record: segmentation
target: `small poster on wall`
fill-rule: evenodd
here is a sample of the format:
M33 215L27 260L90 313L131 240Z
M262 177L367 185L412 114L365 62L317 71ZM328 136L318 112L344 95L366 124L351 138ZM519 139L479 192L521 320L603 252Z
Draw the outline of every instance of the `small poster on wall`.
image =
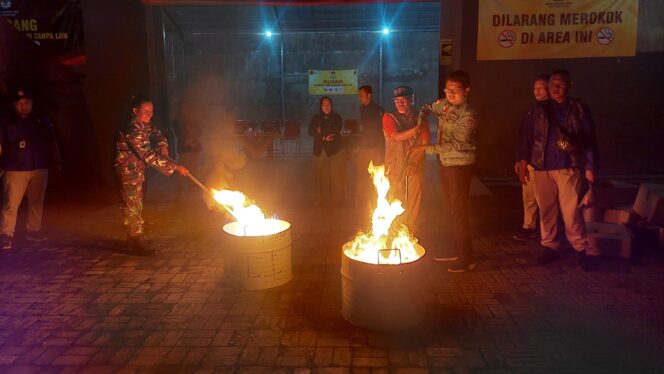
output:
M356 69L348 69L344 70L309 70L309 95L353 95L357 94L358 82L358 73Z

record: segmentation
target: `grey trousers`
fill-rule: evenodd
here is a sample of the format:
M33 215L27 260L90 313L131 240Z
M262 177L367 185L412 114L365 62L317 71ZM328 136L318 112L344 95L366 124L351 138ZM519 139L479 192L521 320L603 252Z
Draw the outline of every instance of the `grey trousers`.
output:
M2 190L3 190L0 234L6 235L12 237L14 236L17 214L18 209L23 199L24 195L27 196L28 210L26 224L26 229L29 233L42 230L42 220L45 191L48 179L48 169L41 169L32 171L6 171L2 179Z
M568 241L576 251L585 251L591 255L599 254L596 249L591 246L587 238L586 231L581 209L577 207L581 185L581 172L573 169L562 169L549 171L535 171L535 191L540 214L541 245L554 250L558 250L560 244L557 237L558 229L558 221L561 216L565 226L565 231Z
M343 202L345 195L346 154L346 150L342 150L330 157L323 151L319 157L314 156L314 163L315 173L318 191L318 202L325 205L335 206Z
M523 224L523 229L535 229L537 226L538 206L535 193L535 171L531 165L526 165L529 173L529 180L526 185L522 185L522 196L524 213Z

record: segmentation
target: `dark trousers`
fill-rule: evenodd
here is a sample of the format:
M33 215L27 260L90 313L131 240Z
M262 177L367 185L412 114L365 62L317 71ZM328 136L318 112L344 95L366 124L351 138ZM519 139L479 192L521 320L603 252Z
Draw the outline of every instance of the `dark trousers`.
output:
M444 253L445 256L459 256L459 260L465 262L469 263L473 261L472 248L472 243L470 231L469 214L469 191L475 165L453 166L441 166L440 171L440 176L442 191L443 205L445 216L450 224L451 238L453 242L449 249L453 253Z

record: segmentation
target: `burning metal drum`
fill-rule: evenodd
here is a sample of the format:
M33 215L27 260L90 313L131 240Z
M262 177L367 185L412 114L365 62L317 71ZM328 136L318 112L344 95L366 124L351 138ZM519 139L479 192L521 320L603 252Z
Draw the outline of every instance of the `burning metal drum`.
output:
M357 326L379 330L396 330L408 328L416 325L423 320L426 310L425 296L423 291L425 283L423 264L422 258L425 252L422 246L415 244L416 252L420 256L410 262L404 262L396 264L388 264L380 263L381 254L386 252L399 253L399 250L383 250L378 253L376 263L363 262L351 257L347 251L349 243L344 246L341 269L342 281L342 316L351 323Z
M275 219L265 219L266 227L259 231L249 230L238 222L232 222L225 225L223 229L227 237L228 249L226 253L224 264L225 279L228 284L233 287L250 290L256 290L276 287L289 282L292 278L291 226L289 222Z

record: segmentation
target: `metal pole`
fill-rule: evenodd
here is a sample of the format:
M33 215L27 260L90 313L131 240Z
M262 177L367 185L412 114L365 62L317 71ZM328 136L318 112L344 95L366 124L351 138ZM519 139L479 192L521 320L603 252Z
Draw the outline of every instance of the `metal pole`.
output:
M285 126L285 94L284 71L284 39L283 41L284 35L280 35L280 55L281 77L281 126Z
M383 100L383 38L379 36L379 102L383 105L384 105Z

